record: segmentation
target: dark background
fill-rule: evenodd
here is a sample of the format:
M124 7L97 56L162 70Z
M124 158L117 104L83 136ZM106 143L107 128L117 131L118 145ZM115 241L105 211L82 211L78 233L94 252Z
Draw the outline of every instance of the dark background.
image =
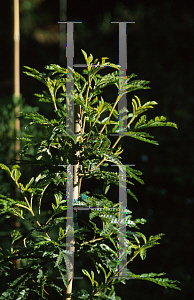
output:
M194 200L193 188L194 184L193 127L194 123L193 114L194 105L193 92L193 71L194 67L193 52L193 44L194 22L192 1L144 1L140 0L132 1L82 1L70 0L67 4L67 21L82 21L83 23L74 25L74 64L85 63L80 49L84 49L88 54L92 53L95 59L106 56L114 63L118 63L118 24L111 24L110 21L135 21L136 23L127 25L127 51L128 55L127 74L136 73L138 79L149 80L151 89L128 94L128 109L131 110L131 98L136 94L143 102L153 100L159 103L149 115L150 118L159 115L164 115L168 120L178 124L178 130L171 128L162 128L150 129L149 133L154 135L160 146L155 146L131 139L122 139L121 143L125 150L123 156L123 163L135 164L136 169L143 171L144 186L136 183L132 190L139 199L138 203L129 197L128 206L133 212L133 217L144 217L148 222L140 230L147 236L159 233L166 233L161 241L161 245L149 250L145 261L137 259L128 267L135 273L166 272L168 278L179 280L182 291L165 289L148 282L128 281L126 285L115 286L118 293L124 300L129 298L133 300L148 299L178 299L182 300L192 299L193 293L193 223L192 223ZM66 65L65 60L60 61L59 32L59 1L53 0L36 0L32 1L20 0L21 57L21 92L26 104L33 106L39 105L32 94L40 92L45 88L38 82L22 73L25 65L35 68L42 72L45 65L52 63ZM0 119L1 130L0 137L0 163L9 162L11 155L7 156L8 151L12 151L14 138L12 134L14 121L5 122L8 114L13 108L12 102L13 90L13 1L7 1L1 2L0 18L0 106L2 115ZM11 186L0 172L0 192ZM113 94L110 90L106 95L105 100L113 102ZM0 237L2 243L6 248L6 239L2 232ZM43 106L39 109L49 114L50 108ZM79 288L82 287L82 282L77 280L73 284ZM1 223L3 233L5 223ZM64 59L66 54L64 50Z

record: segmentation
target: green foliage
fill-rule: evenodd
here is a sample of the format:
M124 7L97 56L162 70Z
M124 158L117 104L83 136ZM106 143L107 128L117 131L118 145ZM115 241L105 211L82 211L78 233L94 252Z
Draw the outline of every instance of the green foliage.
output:
M20 138L25 144L21 153L21 160L20 164L9 167L1 163L0 168L8 174L20 191L20 197L15 200L5 195L0 195L0 215L17 215L26 225L11 233L12 245L6 254L0 254L1 286L2 293L0 299L28 299L28 295L38 295L39 299L50 299L51 295L63 300L63 289L68 286L66 274L70 267L70 260L67 248L66 237L70 229L66 225L67 200L66 195L66 184L70 175L67 166L74 165L74 151L79 150L79 166L78 170L79 186L84 192L78 195L78 199L74 199L74 206L89 208L89 220L81 219L74 231L76 254L79 258L83 253L93 262L95 269L90 271L82 269L83 274L90 279L92 292L81 290L76 294L72 293L72 299L122 299L115 294L114 284L123 283L132 278L154 282L164 287L179 289L174 281L161 277L165 273L157 274L153 273L136 275L127 270L127 278L119 278L118 264L119 258L118 252L119 216L118 203L108 199L107 195L111 185L119 186L119 173L112 170L110 165L115 165L123 172L124 166L120 155L123 151L122 146L115 147L123 136L132 137L148 143L158 144L151 135L140 130L158 126L168 126L178 128L175 123L167 122L165 117L161 116L147 122L147 116L143 114L134 126L134 120L158 103L151 101L142 105L139 98L132 99L132 112L127 111L127 131L121 132L113 146L110 134L118 133L119 127L117 104L122 95L140 89L146 89L147 80L133 80L135 74L119 79L119 66L105 61L109 58L103 57L101 63L96 59L93 64L93 55L87 56L86 52L82 50L87 66L83 73L85 77L70 68L68 70L53 64L46 66L47 73L42 73L28 66L26 74L42 82L49 89L41 94L34 94L46 105L53 105L55 117L42 115L35 111L21 113L20 118L30 119L28 126L43 126L45 135L40 138L31 134L25 134ZM143 224L147 221L142 218L133 220L131 211L126 208L126 217L127 234L126 241L127 263L125 267L139 255L143 261L147 254L147 249L157 245L163 234L152 236L147 239L139 230L139 224ZM80 121L82 130L78 135L70 135L66 129L66 98L70 99L66 91L66 83L74 79L74 102L81 107ZM111 85L116 86L119 92L114 104L110 104L97 95L102 94L102 89ZM84 189L84 185L90 177L103 182L103 194L92 194ZM141 172L127 165L126 170L126 185L134 185L134 180L142 184ZM24 185L25 178L21 181L22 173L19 169L29 164L35 167L34 176ZM61 283L49 275L49 263L58 276L62 277ZM15 268L14 262L17 253L17 259L27 262L18 269ZM103 76L99 74L101 70L109 67L109 73ZM127 186L127 193L136 200L138 199ZM96 275L102 273L105 281L99 282ZM13 245L16 240L21 242L16 249ZM29 154L29 150L33 146L35 150L33 154ZM53 235L54 230L58 235Z

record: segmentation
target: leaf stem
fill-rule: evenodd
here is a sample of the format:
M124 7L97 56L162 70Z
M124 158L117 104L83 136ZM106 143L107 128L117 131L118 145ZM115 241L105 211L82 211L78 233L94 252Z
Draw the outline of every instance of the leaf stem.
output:
M103 239L107 237L102 237L100 238L94 239L87 242L82 242L84 243L80 244L80 246L85 245L89 243L92 243ZM110 236L114 233L112 232L108 235Z
M124 267L126 267L127 264L134 260L135 257L140 253L141 249L140 247L139 251L137 251L131 259L124 264L124 266L112 277L116 277L117 275L118 274L119 274ZM103 291L103 287L99 289L94 295L94 296L98 294L102 289ZM113 280L115 280L113 278L109 280L106 284L108 286L109 283Z
M91 243L98 241L103 239L105 237L100 237L102 238L96 238L98 239L91 240L87 242L83 242L82 244L79 245L81 246Z
M38 225L39 226L42 228L41 224L39 222L36 217L32 208L30 205L26 196L24 196L24 198L26 202L33 217ZM50 239L51 239L47 232L43 229L44 232L46 236Z
M110 118L120 98L119 95L118 95L114 105L109 115L108 119L110 120ZM105 128L107 124L104 124L104 125L101 130L100 133L102 133L102 132Z
M119 136L114 144L111 149L114 149L117 144L123 136ZM127 126L127 127L133 122L136 117L137 116L133 116L129 122ZM104 162L105 159L103 159L96 167L91 170L92 171L93 171ZM112 110L111 111L110 115L109 116L110 118L112 111L113 113L114 107L115 109L116 104L118 101L116 100L115 104ZM107 124L104 124L104 125L100 132L101 133L104 129Z
M89 171L91 172L98 168L106 159L107 158L103 158L101 162L99 163L91 170Z
M87 103L89 91L90 86L93 79L95 75L99 70L98 70L95 72L94 73L91 77L89 75L89 81L88 88L86 94L86 106L87 108ZM83 134L85 129L86 116L85 114L83 124Z

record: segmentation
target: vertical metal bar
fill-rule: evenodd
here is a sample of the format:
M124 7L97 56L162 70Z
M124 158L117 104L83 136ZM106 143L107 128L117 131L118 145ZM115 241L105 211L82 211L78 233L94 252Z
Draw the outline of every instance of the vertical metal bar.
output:
M123 171L120 167L119 170L119 268L118 272L127 262L127 257L126 246L127 248L126 241L126 217L127 199L126 180L126 166L122 165ZM127 275L127 267L124 267L119 274L119 277L126 277Z
M60 21L58 22L61 26L64 23L68 24L67 25L67 40L66 49L67 67L67 71L66 92L66 130L68 134L69 135L73 136L74 134L74 85L73 74L68 67L72 68L73 70L74 47L74 31L73 29L74 23L83 23L81 22L74 22Z
M71 299L70 293L72 292L72 288L74 269L74 234L73 213L73 166L68 164L67 169L67 183L66 188L67 208L67 225L66 230L68 230L66 236L66 251L71 255L67 256L67 261L66 265L68 276L68 286L66 292L64 296L64 299Z
M126 78L127 62L127 41L126 26L126 22L119 22L119 64L121 67L119 70L119 86L120 86L123 80L122 76L123 78L124 76L124 82ZM126 89L126 85L125 83L124 90L124 94L119 101L118 105L119 115L119 131L127 131L127 119L122 120L121 121L122 117L126 117L127 113L126 114L125 108L127 108L127 100ZM119 95L121 93L120 89L119 91Z
M126 219L127 199L127 193L126 172L126 166L135 166L133 165L122 165L122 167L119 167L119 250L118 257L119 255L118 268L118 273L119 271L118 277L127 277L127 265L124 267L125 264L127 264L127 250L126 252L127 245L126 230L127 224ZM110 277L110 279L115 279L115 277Z
M73 35L74 35L73 30L73 23L71 22L67 22L67 43L66 47L67 67L67 73L66 92L66 115L67 113L66 120L66 130L68 134L72 136L74 133L74 88L73 75L69 68L70 67L73 69L74 46L74 42Z
M110 22L113 23L119 23L119 63L120 67L119 72L119 92L118 90L119 95L123 94L123 95L119 100L118 104L119 118L118 135L123 135L119 133L127 130L127 110L126 112L127 106L127 101L126 86L126 82L127 76L126 78L127 64L127 33L126 31L127 27L127 23L136 23L134 22L127 22L123 21L125 22Z

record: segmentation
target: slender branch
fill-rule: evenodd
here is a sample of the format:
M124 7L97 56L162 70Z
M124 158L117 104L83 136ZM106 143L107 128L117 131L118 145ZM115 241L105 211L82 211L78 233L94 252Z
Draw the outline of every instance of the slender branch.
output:
M89 82L86 94L86 106L87 108L87 103L89 91L90 86L92 79L92 77L90 81L90 76L88 82L89 80ZM86 115L84 115L83 125L82 130L84 134L85 129Z
M50 183L46 185L43 190L41 194L41 196L39 202L39 215L40 213L40 208L43 195L45 191L49 185Z
M124 264L124 266L112 277L116 277L121 271L124 267L126 267L127 264L134 260L135 257L140 253L141 249L140 247L139 251L137 251L131 259ZM98 294L102 289L103 291L103 287L99 289L94 295L94 296ZM106 285L108 286L109 283L113 280L115 279L113 278L109 280Z
M91 172L98 168L105 160L106 162L106 158L103 158L99 164L98 162L98 166L97 164L92 170L89 171ZM118 138L114 145L113 145L111 149L115 148L116 145L123 136L122 136L118 137Z
M90 130L89 134L86 141L87 143L89 139L92 131Z
M56 101L56 97L53 93L53 91L51 91L50 87L49 90L53 101L54 107L57 112L58 109L57 108Z
M123 136L119 136L112 148L114 148ZM133 122L136 117L136 115L134 115L129 122L127 126L127 127Z
M96 238L98 239L91 240L87 242L82 242L84 243L80 244L80 246L85 245L89 243L93 243L100 240L104 239L106 237L102 237L100 238ZM114 233L112 232L108 235L110 236Z
M98 166L97 164L92 170L89 171L91 172L98 168L106 159L107 158L103 158L101 162L99 164L98 162Z
M56 299L54 298L53 298L44 288L43 291L52 299ZM33 282L35 283L35 280L33 278L32 281Z
M117 144L123 136L119 136L114 144L111 149L114 149ZM136 115L132 117L127 126L127 127L133 122L136 117ZM103 159L96 167L91 170L92 171L94 171L97 167L103 163L105 159ZM104 126L101 130L100 133L101 133L107 124L104 124ZM112 108L111 113L113 110Z
M108 119L110 120L110 118L120 98L120 95L118 95L113 107L109 115ZM89 84L86 96L86 106L87 104L87 100L89 91L89 87L94 76L98 71L96 71L93 75L93 76L90 81ZM96 167L91 170L92 171L93 171L105 161L105 159L103 159ZM104 125L99 133L101 134L102 132L105 128L107 124L104 124ZM84 133L85 125L86 116L84 118L83 131ZM87 142L88 141L91 134L91 132L90 132L87 138ZM112 147L113 148L114 148L118 142ZM122 98L122 95L121 96Z
M115 148L115 147L120 140L123 136L119 136L116 141L112 148L112 149Z
M81 188L82 178L84 177L80 177L79 179L78 190L78 198L80 196Z
M39 226L42 228L41 224L39 222L36 217L32 208L30 205L26 196L24 196L24 198L26 202L33 217L38 225ZM47 232L43 229L44 232L46 236L50 239L51 239Z
M129 122L127 126L127 127L133 122L136 117L136 115L134 115Z
M99 70L96 70L98 71L94 72L93 76L90 78L89 76L89 83L88 88L86 94L86 105L87 107L87 102L88 98L89 90L91 83L95 75ZM87 115L84 116L83 127L82 126L83 134L85 129L86 116Z
M81 246L91 243L98 241L103 239L105 237L100 237L102 238L96 238L98 239L91 240L87 242L83 242L82 244L79 245Z
M31 211L32 210L24 205L20 204L17 203L16 205L27 209L27 210Z
M31 212L33 212L32 209L32 207L30 205L26 196L24 196L24 198Z
M119 95L118 95L114 105L110 113L108 118L109 118L110 121L110 118L115 108L115 107L117 104L120 98ZM91 172L93 171L103 163L106 159L107 158L103 158L101 162L91 170L89 171ZM119 141L120 140L122 136L120 136L115 143L112 148L113 149ZM102 133L102 132L105 128L107 124L104 124L103 128L101 129L100 134Z
M120 98L119 95L118 95L114 105L109 115L108 119L110 120L110 118ZM104 125L101 130L100 133L102 133L102 132L105 128L107 124L104 124Z

